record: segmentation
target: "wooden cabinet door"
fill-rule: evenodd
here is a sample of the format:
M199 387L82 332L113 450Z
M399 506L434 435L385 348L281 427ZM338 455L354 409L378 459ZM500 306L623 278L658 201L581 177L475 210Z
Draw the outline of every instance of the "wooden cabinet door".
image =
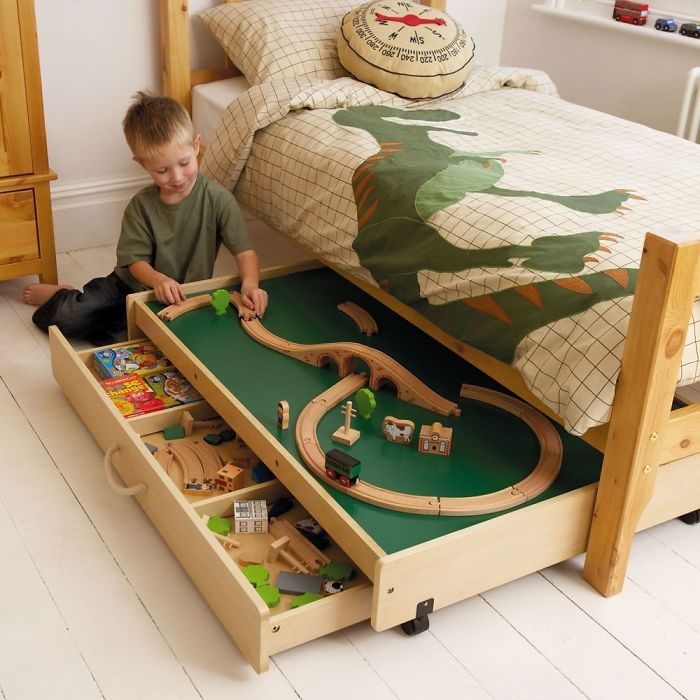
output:
M24 77L24 68L20 35L20 25L16 0L0 0L0 177L32 173L32 159L30 133Z

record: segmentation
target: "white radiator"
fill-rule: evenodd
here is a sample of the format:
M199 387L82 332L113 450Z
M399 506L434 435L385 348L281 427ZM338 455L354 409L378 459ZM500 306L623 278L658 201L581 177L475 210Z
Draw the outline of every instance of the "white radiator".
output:
M691 141L697 142L700 129L700 67L694 67L689 72L678 124L677 135Z

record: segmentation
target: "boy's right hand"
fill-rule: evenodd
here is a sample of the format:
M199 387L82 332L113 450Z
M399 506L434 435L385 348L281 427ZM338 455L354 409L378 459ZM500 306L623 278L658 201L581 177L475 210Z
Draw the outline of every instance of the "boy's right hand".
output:
M165 275L161 274L156 280L153 289L157 299L160 303L168 305L173 304L178 304L184 301L186 298L182 285L175 280Z

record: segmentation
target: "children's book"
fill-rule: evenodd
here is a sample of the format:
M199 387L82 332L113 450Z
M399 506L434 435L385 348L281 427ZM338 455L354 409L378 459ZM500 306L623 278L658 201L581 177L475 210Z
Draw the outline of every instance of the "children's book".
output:
M116 377L112 377L99 381L102 387L123 416L129 418L159 410L167 406L143 377L136 373L132 373Z
M170 362L156 346L151 341L142 341L136 344L110 348L104 348L93 352L93 366L100 377L105 378L115 377L133 373L139 373L156 370L162 370L172 366Z
M166 407L190 403L201 399L202 397L183 375L175 368L171 367L167 369L145 372L141 375L156 394L164 403Z

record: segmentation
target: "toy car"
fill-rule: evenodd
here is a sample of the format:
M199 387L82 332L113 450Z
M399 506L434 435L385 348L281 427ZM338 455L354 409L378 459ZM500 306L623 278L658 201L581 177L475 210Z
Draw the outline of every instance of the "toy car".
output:
M700 38L700 24L693 22L688 23L683 23L680 28L680 34L696 38Z
M660 18L655 21L655 29L664 31L669 32L675 32L677 28L677 24L674 18Z
M642 25L646 24L649 11L649 7L648 3L640 3L629 0L615 0L613 10L613 18L619 22L630 23L636 25Z

